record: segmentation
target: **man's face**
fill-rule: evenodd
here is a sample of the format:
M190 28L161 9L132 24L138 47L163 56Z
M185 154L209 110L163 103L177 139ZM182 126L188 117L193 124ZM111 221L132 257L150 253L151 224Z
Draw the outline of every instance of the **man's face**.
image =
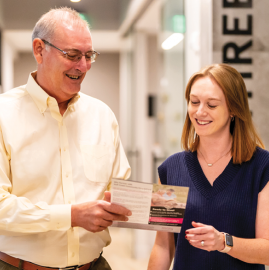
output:
M87 72L91 67L90 61L86 62L84 55L79 62L73 62L66 58L63 53L52 47L49 48L42 51L42 63L38 69L38 82L42 88L59 101L64 101L71 98L80 91L81 84ZM55 32L54 37L50 42L51 43L62 50L67 51L71 49L75 49L80 51L84 54L92 49L92 42L91 35L88 29L68 25L62 22Z

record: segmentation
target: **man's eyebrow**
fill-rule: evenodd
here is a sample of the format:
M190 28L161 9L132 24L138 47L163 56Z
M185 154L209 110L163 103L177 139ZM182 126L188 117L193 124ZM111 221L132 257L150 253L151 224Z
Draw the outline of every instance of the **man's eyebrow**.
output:
M72 51L81 52L81 51L75 48L66 48L62 50L65 51ZM86 50L86 54L88 52L92 52L95 50L91 49L87 51Z
M76 51L80 52L80 50L73 48L66 48L62 50L67 51Z

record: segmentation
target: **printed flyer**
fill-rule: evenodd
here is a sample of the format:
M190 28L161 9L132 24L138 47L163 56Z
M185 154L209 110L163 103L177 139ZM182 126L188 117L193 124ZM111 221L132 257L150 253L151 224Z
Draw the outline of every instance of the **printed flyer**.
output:
M112 227L119 227L139 229L162 231L175 232L179 233L180 232L186 206L189 188L187 187L173 186L157 184L153 184L117 179L112 179L111 192L111 202L125 207L132 211L132 215L127 222L118 221L114 221Z

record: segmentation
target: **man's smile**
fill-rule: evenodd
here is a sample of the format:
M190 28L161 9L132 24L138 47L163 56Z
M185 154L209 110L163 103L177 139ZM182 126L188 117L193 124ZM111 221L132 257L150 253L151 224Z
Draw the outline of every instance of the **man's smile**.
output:
M81 76L76 75L72 75L66 74L67 77L73 80L78 80Z

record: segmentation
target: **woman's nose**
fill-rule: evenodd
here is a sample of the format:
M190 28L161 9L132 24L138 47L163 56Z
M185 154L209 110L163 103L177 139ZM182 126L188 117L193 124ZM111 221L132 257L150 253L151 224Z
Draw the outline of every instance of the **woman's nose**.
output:
M198 116L202 116L206 114L206 110L204 109L206 109L204 105L202 104L200 104L198 108L196 113Z

